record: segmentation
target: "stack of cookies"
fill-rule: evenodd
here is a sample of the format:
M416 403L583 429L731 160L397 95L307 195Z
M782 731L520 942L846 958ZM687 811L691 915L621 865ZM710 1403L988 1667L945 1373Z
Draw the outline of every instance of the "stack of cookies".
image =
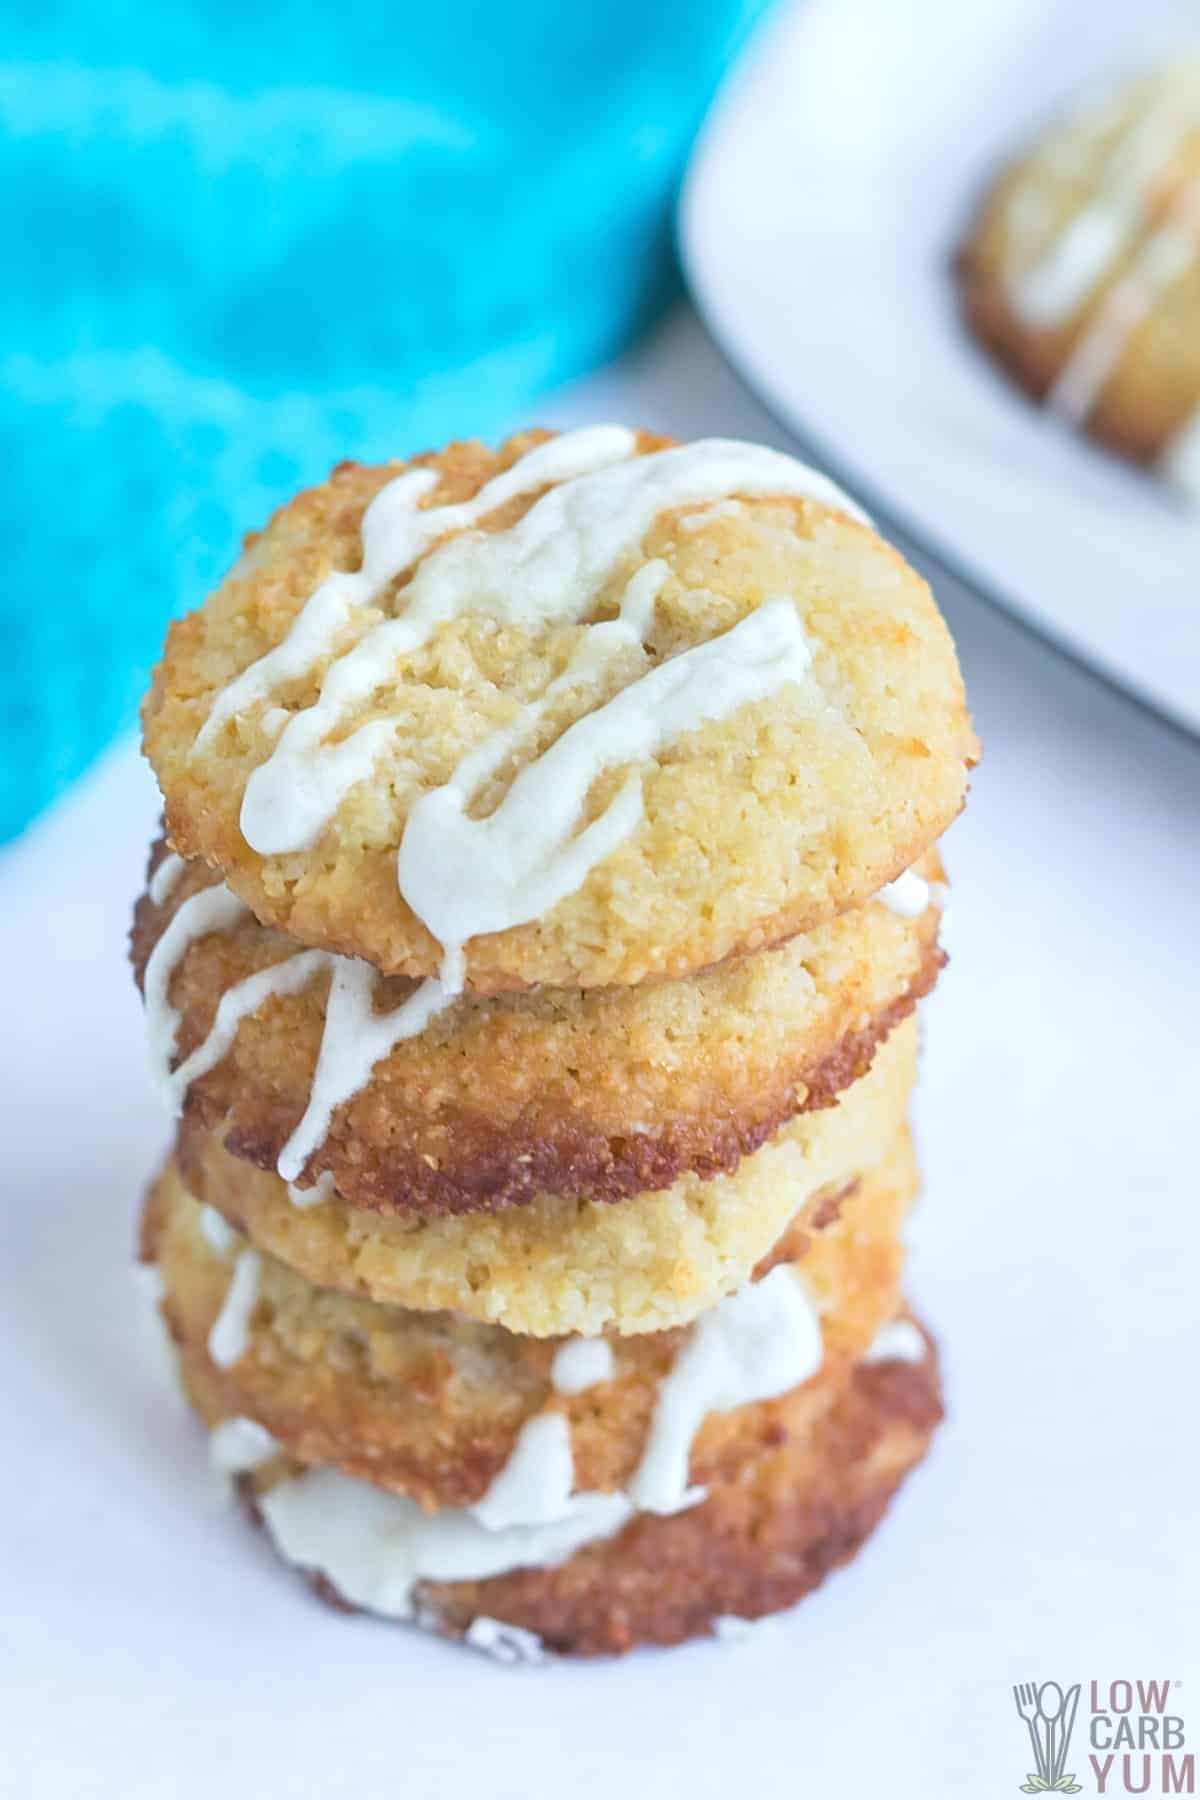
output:
M786 1607L858 1549L940 1417L935 1353L902 1299L902 1226L917 1186L906 1116L917 1060L915 1005L937 977L943 876L935 842L959 810L976 750L950 638L925 585L830 482L785 455L720 439L683 446L615 426L561 434L524 433L495 453L471 443L381 469L347 465L279 511L202 609L173 626L145 711L145 740L166 807L132 937L155 1065L178 1121L174 1152L149 1195L141 1232L187 1395L211 1432L211 1450L279 1551L330 1599L432 1628L510 1657L672 1643Z

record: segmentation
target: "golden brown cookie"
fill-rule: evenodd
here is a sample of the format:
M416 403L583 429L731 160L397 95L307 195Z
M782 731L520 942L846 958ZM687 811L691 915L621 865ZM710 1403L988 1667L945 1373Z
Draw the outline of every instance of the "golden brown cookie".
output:
M705 1179L729 1173L792 1116L828 1105L869 1067L878 1044L933 984L942 960L937 941L942 869L932 852L907 880L930 899L914 917L880 898L788 942L683 981L581 991L547 989L486 999L464 998L377 1062L362 1089L335 1110L328 1132L308 1160L305 1190L324 1175L349 1204L411 1214L461 1213L526 1201L539 1192L604 1201L667 1187L685 1173ZM298 991L271 996L240 1022L226 1055L189 1085L184 1102L186 1136L198 1127L215 1133L238 1155L271 1170L309 1103L321 1044L330 976L320 969ZM191 943L177 963L167 994L178 1014L177 1063L207 1040L223 995L295 954L293 943L248 915ZM136 910L131 952L137 977L179 910L217 879L202 863L184 868L159 904L144 894ZM379 979L377 1009L402 1005L412 987L404 978ZM151 880L164 865L161 845L151 860Z
M256 1253L252 1293L239 1295L235 1283L249 1241L214 1224L168 1164L152 1193L144 1220L143 1253L158 1267L164 1286L163 1311L179 1351L184 1382L208 1418L244 1417L262 1426L299 1462L329 1464L433 1508L476 1503L512 1455L521 1429L534 1417L556 1409L569 1420L577 1488L609 1492L626 1486L640 1460L659 1391L697 1327L605 1340L606 1377L577 1394L555 1392L554 1370L564 1339L538 1340L440 1313L420 1313L318 1288L266 1253ZM788 1232L755 1276L794 1276L819 1321L822 1366L847 1365L861 1357L898 1306L902 1223L916 1189L915 1160L905 1137L882 1167L867 1174L818 1220ZM712 1413L694 1442L689 1479L704 1484L737 1439L741 1411ZM240 1338L212 1338L232 1296L239 1310ZM787 1428L792 1395L774 1402L781 1430ZM756 1431L768 1415L755 1412Z
M959 289L965 316L976 336L1021 386L1065 419L1116 451L1200 486L1200 135L1200 57L1177 59L1066 115L998 176L975 216L958 258Z
M484 1579L419 1582L409 1603L419 1624L516 1658L550 1652L587 1655L621 1653L642 1644L670 1645L768 1615L795 1603L855 1554L881 1517L901 1480L923 1457L942 1414L936 1354L926 1337L920 1358L865 1360L840 1379L808 1383L792 1429L782 1429L765 1406L757 1434L750 1423L721 1466L713 1471L703 1502L669 1517L640 1513L611 1537L589 1544L555 1567L522 1569ZM328 1471L307 1471L278 1459L242 1480L243 1492L287 1561L286 1534L272 1516L271 1492L292 1481L326 1484L316 1500L351 1498ZM337 1604L352 1605L334 1572L309 1564L305 1569L320 1594ZM379 1611L376 1595L357 1597Z
M146 748L164 793L169 840L183 856L207 859L263 920L303 943L362 957L386 973L437 975L445 944L465 936L465 979L476 993L537 985L588 987L686 974L812 928L866 899L925 852L959 810L976 750L950 637L924 582L813 472L755 446L687 446L610 426L556 439L528 432L493 452L474 442L384 468L345 465L277 513L204 607L173 626L144 711Z
M690 1175L657 1192L632 1197L617 1204L540 1194L521 1206L466 1216L381 1215L348 1206L335 1196L298 1208L281 1179L229 1154L215 1135L183 1122L177 1150L192 1191L255 1242L317 1285L419 1310L443 1310L531 1335L652 1331L688 1322L714 1300L742 1283L800 1213L816 1214L886 1156L902 1128L916 1069L918 1041L916 1019L908 1019L888 1037L867 1074L843 1092L835 1106L796 1117L728 1175L704 1181Z

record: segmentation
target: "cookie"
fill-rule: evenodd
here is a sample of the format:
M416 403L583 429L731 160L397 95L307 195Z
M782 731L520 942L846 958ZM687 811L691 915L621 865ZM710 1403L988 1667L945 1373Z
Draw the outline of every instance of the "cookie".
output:
M347 465L279 511L202 609L173 625L144 710L145 748L161 784L172 848L214 866L259 919L301 942L430 983L412 1015L414 1030L464 985L478 993L530 986L589 987L684 975L810 929L865 900L927 851L960 808L976 748L951 640L926 586L827 480L779 453L713 439L682 447L616 426L552 436L526 432L494 453L475 443L378 469Z
M184 1381L208 1416L252 1419L298 1462L328 1464L432 1508L477 1503L514 1454L526 1424L554 1409L569 1425L577 1486L598 1493L622 1489L634 1479L661 1394L700 1333L723 1328L709 1316L690 1326L638 1336L538 1340L456 1317L382 1305L316 1286L206 1212L169 1163L152 1192L145 1214L142 1251L158 1269L164 1288L163 1312L180 1353ZM752 1279L793 1289L781 1300L804 1339L801 1367L808 1374L859 1359L899 1304L902 1223L917 1186L912 1150L904 1138L881 1167L868 1173L817 1222L787 1231ZM693 1441L685 1483L704 1483L738 1431L738 1411L711 1413ZM576 1393L570 1370L579 1363L592 1378ZM753 1354L770 1362L770 1349L755 1337ZM717 1304L738 1312L745 1293ZM755 1331L768 1336L773 1315Z
M1071 111L1003 170L983 200L957 258L959 292L967 324L1010 376L1063 419L1115 451L1200 492L1200 57L1177 59Z
M607 1201L668 1187L685 1173L705 1179L732 1172L785 1121L826 1105L867 1070L880 1043L932 985L943 959L936 940L944 878L935 853L908 875L899 901L889 893L774 950L758 952L684 981L579 991L548 989L484 999L463 997L419 1034L400 1040L369 1070L359 1090L331 1110L328 1124L297 1170L302 1194L330 1185L347 1203L386 1212L432 1214L492 1210L544 1194ZM221 1058L183 1086L186 1070L172 1084L189 1126L219 1134L231 1151L273 1170L305 1128L326 1033L330 971L319 965L300 988L268 995L239 1021ZM204 1062L220 1006L304 952L248 913L184 946L166 980L160 968L149 984L152 1036L167 1007L177 1022L171 1054L174 1065ZM160 847L152 861L151 888L137 906L131 949L138 981L183 910L209 902L217 878L201 863L172 870ZM382 976L374 984L374 1006L380 1014L405 1005L412 983Z
M349 1206L334 1195L298 1206L284 1181L228 1153L217 1136L183 1122L176 1151L192 1192L261 1247L318 1285L417 1310L443 1310L533 1336L652 1331L686 1323L718 1298L743 1283L798 1215L816 1216L886 1156L902 1129L916 1070L918 1039L915 1018L898 1026L878 1052L870 1072L844 1091L834 1106L793 1119L729 1175L706 1181L687 1175L668 1188L614 1204L545 1194L500 1212L434 1217L380 1215Z

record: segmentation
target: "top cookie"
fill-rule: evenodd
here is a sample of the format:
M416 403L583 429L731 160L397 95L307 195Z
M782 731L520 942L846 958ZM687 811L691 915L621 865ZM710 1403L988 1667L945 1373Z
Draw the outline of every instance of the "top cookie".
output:
M165 796L168 833L177 851L209 860L260 918L304 942L364 958L385 972L435 978L418 1004L425 1013L465 983L478 993L539 984L586 987L686 973L799 932L863 900L910 865L957 814L976 749L951 640L926 586L826 479L779 453L716 439L684 447L613 426L555 436L526 432L495 453L473 443L381 469L347 465L279 511L202 609L172 626L144 713L146 748Z
M1163 472L1200 491L1200 58L1193 55L1142 75L1063 118L1001 174L987 195L959 255L958 270L964 311L973 330L1019 383L1064 419L1117 451L1143 463L1162 462Z

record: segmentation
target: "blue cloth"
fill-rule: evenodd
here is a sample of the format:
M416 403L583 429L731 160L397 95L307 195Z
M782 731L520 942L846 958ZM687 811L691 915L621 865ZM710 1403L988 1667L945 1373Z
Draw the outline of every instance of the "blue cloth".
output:
M170 614L194 605L273 506L343 457L383 459L458 435L489 435L551 384L609 358L661 309L675 285L669 211L687 147L719 75L767 0L608 0L595 6L560 0L346 0L309 7L296 0L213 0L189 7L132 0L12 0L0 73L0 187L6 196L5 273L0 288L0 527L5 576L0 591L0 841L14 834L132 718Z

